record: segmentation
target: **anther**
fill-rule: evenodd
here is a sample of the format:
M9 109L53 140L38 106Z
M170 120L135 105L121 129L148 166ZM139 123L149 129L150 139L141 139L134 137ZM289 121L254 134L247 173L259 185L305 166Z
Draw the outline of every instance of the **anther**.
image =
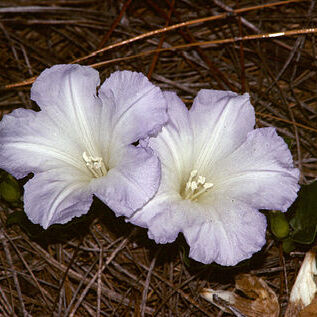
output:
M203 184L201 185L205 184L206 178L202 176L198 176L197 184L198 183L199 184Z
M190 174L189 178L186 184L185 189L183 193L183 197L186 199L195 200L201 195L206 192L215 185L211 184L213 183L206 183L206 179L204 176L198 175L198 171L197 170L193 170Z
M83 152L82 156L85 163L89 170L93 175L93 176L97 178L98 177L104 176L107 174L107 170L101 157L96 157L89 155L85 152Z
M191 190L193 191L197 189L198 188L198 184L194 181L192 181L190 185Z

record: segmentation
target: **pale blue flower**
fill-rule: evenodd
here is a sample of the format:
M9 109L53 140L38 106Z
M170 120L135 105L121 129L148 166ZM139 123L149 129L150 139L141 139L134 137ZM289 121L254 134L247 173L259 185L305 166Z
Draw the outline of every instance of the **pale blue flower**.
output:
M201 90L189 111L178 97L173 93L166 93L170 120L157 137L149 139L149 144L160 158L162 166L162 178L158 192L150 202L139 210L129 219L132 223L148 228L148 235L158 243L168 243L174 241L181 231L190 247L189 257L204 263L216 262L222 265L234 265L261 249L265 242L266 218L258 209L278 209L285 212L297 196L299 171L294 168L291 153L282 138L277 135L274 128L254 129L255 119L254 109L250 103L248 94L240 95L227 91Z
M25 212L32 222L40 224L45 228L54 223L66 223L74 217L82 215L88 211L95 195L110 207L118 215L130 216L135 210L143 206L156 193L160 179L160 164L158 159L149 148L131 145L139 140L156 134L167 120L166 103L159 88L150 83L143 74L127 71L119 71L114 73L102 84L97 93L99 82L98 72L92 68L78 65L57 65L44 71L37 79L31 88L31 97L42 110L38 112L24 109L18 109L5 116L0 123L0 167L20 179L32 171L35 176L26 183L24 197Z

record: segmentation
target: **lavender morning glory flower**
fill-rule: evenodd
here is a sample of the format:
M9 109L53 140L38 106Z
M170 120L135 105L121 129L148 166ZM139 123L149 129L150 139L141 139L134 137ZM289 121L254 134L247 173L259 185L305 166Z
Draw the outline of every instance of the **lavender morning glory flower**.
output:
M166 103L159 88L151 84L143 74L127 71L119 71L112 74L100 87L97 94L96 90L99 83L99 73L92 68L78 65L56 65L44 71L37 79L31 88L31 98L42 108L39 112L23 109L18 109L5 116L0 124L0 167L20 179L32 171L35 176L26 183L24 197L25 211L32 222L40 224L45 228L54 223L64 223L87 212L92 202L93 194L107 204L118 215L130 216L135 210L143 206L156 193L160 179L160 164L158 159L149 148L131 145L139 140L156 134L167 120Z
M148 228L148 235L158 243L168 243L174 241L180 232L183 233L190 247L189 257L206 264L214 261L222 265L234 265L250 256L265 244L266 218L258 209L277 209L285 211L296 198L298 189L299 171L293 167L291 154L282 138L277 135L274 128L263 128L253 130L255 122L254 109L250 103L248 94L240 95L226 91L201 90L195 99L192 108L188 111L182 101L173 93L166 93L170 120L157 137L149 139L149 144L158 155L162 164L162 178L158 192L150 202L139 210L129 219L132 223Z

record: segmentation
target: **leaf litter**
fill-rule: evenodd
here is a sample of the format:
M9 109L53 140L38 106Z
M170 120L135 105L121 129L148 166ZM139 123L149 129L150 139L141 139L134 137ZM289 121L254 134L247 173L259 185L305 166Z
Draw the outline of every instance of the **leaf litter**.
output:
M274 126L280 135L290 141L291 149L296 165L301 171L301 184L311 184L317 177L317 71L315 30L316 12L315 1L287 1L259 4L246 1L210 1L202 0L156 1L50 0L5 0L0 3L0 41L1 55L0 90L0 116L22 106L31 109L37 108L29 99L30 84L44 69L57 63L71 63L79 58L84 65L97 65L103 81L112 71L126 69L143 72L163 89L175 91L189 105L201 88L233 90L240 93L249 92L255 107L258 127ZM88 215L64 226L56 226L44 231L23 217L22 200L13 201L0 200L0 315L11 316L234 316L234 312L227 313L203 299L199 294L205 288L216 290L233 290L239 274L251 274L253 281L264 281L277 297L281 316L286 312L291 290L305 255L309 248L315 245L315 240L309 245L297 244L292 253L283 253L283 243L267 230L267 245L250 259L234 267L221 267L214 264L205 266L188 259L186 244L181 236L172 245L158 246L147 238L145 230L134 227L117 218L96 199ZM247 292L244 299L255 301L254 297ZM173 26L185 21L194 21L177 27ZM258 288L249 286L251 292ZM26 181L19 180L20 187Z

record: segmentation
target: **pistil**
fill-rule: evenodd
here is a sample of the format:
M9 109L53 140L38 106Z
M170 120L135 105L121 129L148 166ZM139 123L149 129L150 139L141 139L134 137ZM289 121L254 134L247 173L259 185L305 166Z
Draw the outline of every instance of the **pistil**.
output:
M214 184L207 182L206 183L206 178L204 176L198 175L198 171L193 169L186 184L183 197L185 198L183 199L188 199L193 201L197 201L198 197L200 196L214 186Z
M95 156L89 155L85 152L83 152L82 156L85 163L90 172L92 173L94 177L98 178L99 177L105 176L107 174L107 170L102 158L102 157Z

